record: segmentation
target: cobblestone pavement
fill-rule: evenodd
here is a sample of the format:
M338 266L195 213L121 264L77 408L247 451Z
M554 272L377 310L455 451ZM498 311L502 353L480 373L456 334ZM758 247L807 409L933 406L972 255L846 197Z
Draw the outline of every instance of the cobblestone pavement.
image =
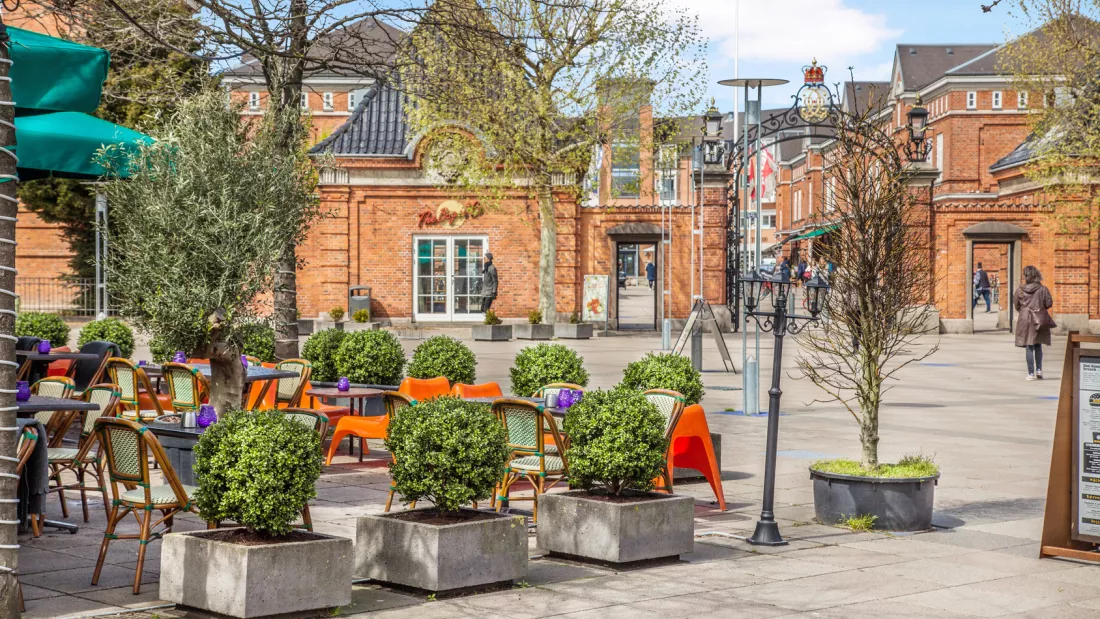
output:
M730 511L721 514L706 483L679 484L676 490L696 497L696 551L674 564L621 572L542 557L532 540L530 572L522 588L437 601L367 584L355 586L354 603L339 614L426 619L458 617L788 617L977 617L1094 618L1100 616L1100 566L1037 557L1064 340L1047 351L1046 381L1025 382L1023 355L1006 332L979 335L930 337L922 345L940 344L938 353L903 370L882 408L881 455L885 462L916 451L934 455L943 470L936 497L935 531L916 534L855 533L815 522L807 465L817 458L859 455L858 430L851 416L837 404L811 403L818 394L794 369L795 346L787 347L776 494L778 519L789 546L754 549L736 537L750 534L760 507L766 417L747 417L727 410L741 409L740 377L721 372L716 350L708 338L704 379L708 392L704 401L712 431L722 433L723 486ZM99 587L88 584L102 536L103 513L92 509L92 520L75 535L50 531L39 538L23 537L20 564L28 617L54 617L156 606L159 544L151 544L142 594L130 594L137 543L114 542ZM388 487L385 451L374 441L369 459L361 464L345 456L324 471L311 511L318 531L353 537L356 515L381 512ZM592 375L592 387L615 385L625 364L660 346L654 336L610 337L575 343ZM498 380L507 390L510 360L522 343L470 343L479 360L479 380ZM178 610L144 610L134 616L183 616ZM770 335L763 338L761 367L770 368ZM740 368L740 336L729 336L730 346ZM202 528L195 519L183 518L176 530ZM56 497L50 497L49 517L59 517ZM79 514L79 501L70 501L70 513Z

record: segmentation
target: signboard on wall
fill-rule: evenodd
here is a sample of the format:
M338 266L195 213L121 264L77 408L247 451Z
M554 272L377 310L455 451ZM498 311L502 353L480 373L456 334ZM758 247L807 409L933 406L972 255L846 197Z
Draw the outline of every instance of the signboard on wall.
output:
M1076 466L1074 470L1075 484L1073 496L1074 503L1075 539L1096 542L1100 541L1100 356L1080 356L1078 360L1077 410L1075 429Z
M582 321L587 322L606 322L608 318L609 275L585 275L583 285L583 299Z

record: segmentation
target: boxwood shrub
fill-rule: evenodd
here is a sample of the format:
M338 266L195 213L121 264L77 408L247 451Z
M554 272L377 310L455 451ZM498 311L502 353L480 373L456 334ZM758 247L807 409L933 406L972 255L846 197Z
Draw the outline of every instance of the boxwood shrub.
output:
M175 351L161 338L157 336L154 336L149 339L148 346L153 363L160 364L170 360Z
M390 465L393 486L404 502L428 499L441 511L452 512L474 501L487 501L500 480L510 454L504 428L485 405L467 402L455 397L445 396L424 401L403 409L391 420L385 445L394 457Z
M319 435L301 423L287 418L282 411L236 411L222 417L203 434L194 449L196 478L198 489L195 498L203 518L209 521L234 521L254 532L281 537L291 532L307 502L316 496L315 485L321 473L322 463Z
M133 332L130 327L120 320L113 318L100 319L87 323L80 331L77 342L78 347L93 341L106 341L116 344L119 348L122 356L128 359L132 356L135 344Z
M469 348L455 338L442 335L429 338L416 347L408 367L407 375L414 378L428 379L443 376L447 377L452 386L457 383L474 384L476 377L476 358Z
M340 376L347 376L352 383L396 385L400 382L406 361L402 347L396 336L389 331L376 330L352 332L346 335L337 350L335 357L337 371Z
M16 337L30 336L48 340L53 347L67 346L70 332L70 328L59 315L39 312L22 312L17 315L15 323L15 333Z
M238 332L241 338L242 354L256 357L262 362L272 363L276 361L275 352L275 332L273 328L261 323L249 323L241 327Z
M659 476L666 459L665 417L637 390L619 387L611 391L599 390L587 392L581 402L570 407L564 421L564 431L570 438L570 446L567 453L571 486L588 490L601 489L616 496L627 490L647 491L653 488L653 480Z
M700 373L694 369L689 358L673 353L664 353L658 354L648 353L643 359L631 363L625 368L622 386L641 391L652 389L665 389L679 392L684 398L687 405L698 403L705 393Z
M329 328L315 333L308 338L301 351L302 357L310 361L312 365L312 380L322 382L336 382L340 376L335 359L337 350L347 334L347 332L333 328Z
M518 353L510 370L512 394L523 397L530 396L545 385L557 382L571 383L586 386L590 377L583 365L583 358L570 348L560 344L542 343L524 348Z

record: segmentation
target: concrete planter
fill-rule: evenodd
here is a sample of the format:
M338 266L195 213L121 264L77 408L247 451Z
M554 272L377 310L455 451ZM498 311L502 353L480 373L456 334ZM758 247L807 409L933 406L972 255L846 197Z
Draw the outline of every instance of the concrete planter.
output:
M507 341L512 338L513 330L513 325L474 325L472 328L472 339L476 341Z
M494 518L447 525L428 524L397 519L395 514L377 516L371 515L358 518L355 564L356 577L437 592L468 589L508 583L526 577L528 564L527 530L524 517L497 514Z
M589 498L584 491L539 496L538 548L555 555L618 564L672 557L693 552L694 526L694 499L690 496L651 494L651 500L616 503Z
M590 339L593 335L594 330L593 325L584 323L580 324L562 323L555 323L554 328L554 336L561 339Z
M513 326L516 339L533 340L549 340L554 336L554 325L536 324L521 324Z
M313 534L324 539L255 546L246 546L208 539L210 532L168 534L163 540L159 599L185 606L235 617L246 618L322 609L348 605L351 601L352 560L353 546L350 539Z
M931 526L935 487L938 482L939 475L917 478L882 478L842 475L809 469L814 489L815 516L821 524L835 524L853 516L872 515L877 517L873 529L899 532L928 530Z
M353 321L348 323L341 323L346 325L343 329L350 332L361 331L366 331L381 330L381 323L377 322L366 322L362 323Z
M314 330L314 320L310 319L298 319L298 331L300 336L307 336L313 334Z

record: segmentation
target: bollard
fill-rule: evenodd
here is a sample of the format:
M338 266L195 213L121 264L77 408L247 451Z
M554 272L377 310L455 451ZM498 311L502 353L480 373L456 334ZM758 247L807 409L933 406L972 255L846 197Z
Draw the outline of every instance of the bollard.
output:
M759 385L758 362L755 357L749 356L744 367L745 377L745 384L743 413L746 415L759 415Z
M662 350L671 350L672 347L671 342L671 320L667 318L663 320L662 331Z
M702 346L702 329L698 324L694 326L691 335L691 359L693 368L697 371L702 371L702 359L703 355Z

